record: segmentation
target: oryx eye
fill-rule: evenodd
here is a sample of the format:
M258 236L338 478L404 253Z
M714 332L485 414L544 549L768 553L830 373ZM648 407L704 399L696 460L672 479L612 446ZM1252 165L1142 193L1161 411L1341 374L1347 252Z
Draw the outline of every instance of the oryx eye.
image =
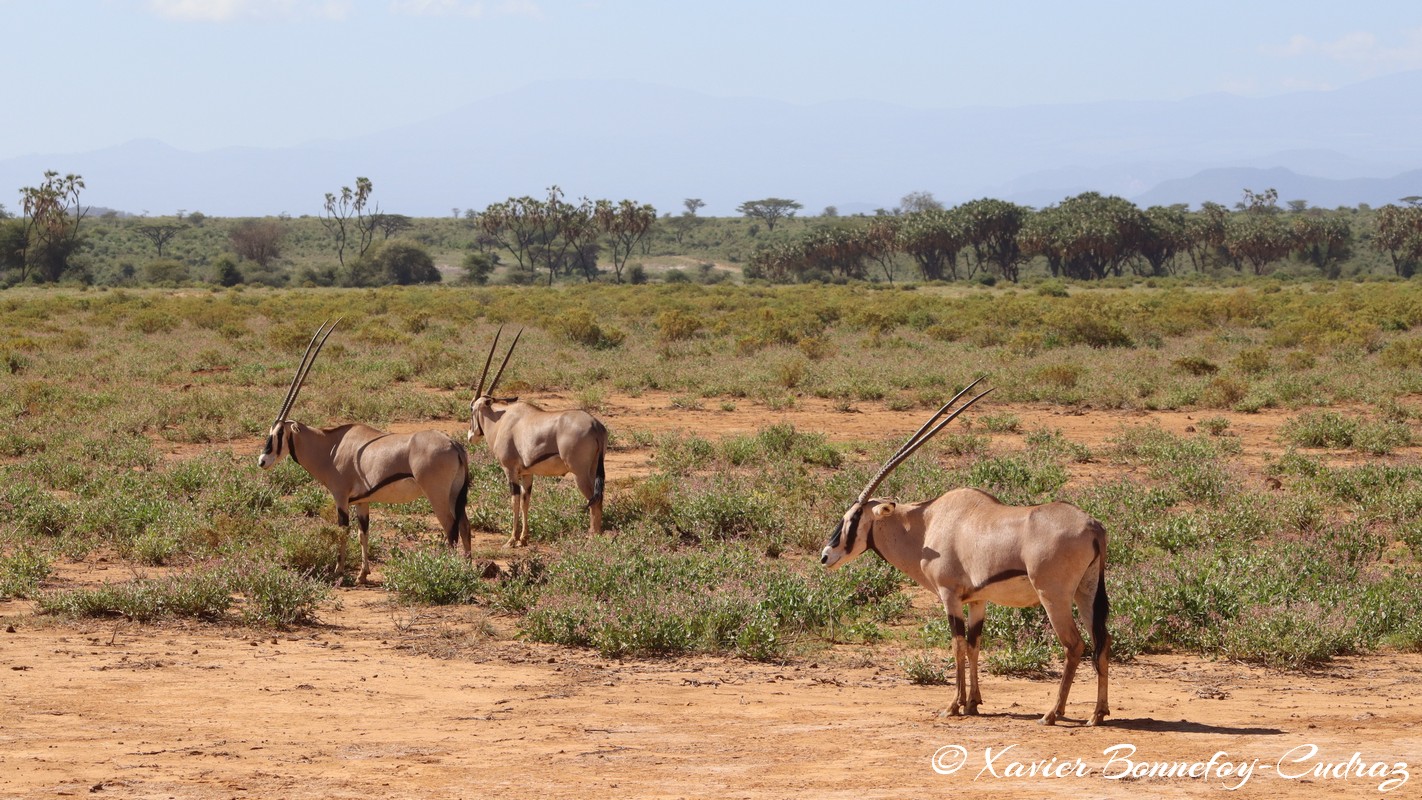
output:
M266 440L264 451L264 453L270 454L273 450L273 438L269 435Z

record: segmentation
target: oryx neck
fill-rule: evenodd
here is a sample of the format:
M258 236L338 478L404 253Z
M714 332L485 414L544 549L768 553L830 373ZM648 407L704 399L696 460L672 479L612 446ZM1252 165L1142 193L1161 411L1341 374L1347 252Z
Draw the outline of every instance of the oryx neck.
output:
M924 546L922 532L924 525L922 516L916 504L899 504L894 513L883 519L873 519L868 532L868 549L872 550L887 562L921 585L925 582L923 564L931 556ZM911 529L919 530L917 535Z

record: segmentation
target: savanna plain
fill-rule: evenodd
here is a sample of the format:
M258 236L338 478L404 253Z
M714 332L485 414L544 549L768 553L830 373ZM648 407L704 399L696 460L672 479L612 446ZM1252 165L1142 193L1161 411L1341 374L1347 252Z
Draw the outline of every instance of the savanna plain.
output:
M1422 764L1422 447L1422 285L1415 280L1321 281L1264 278L1209 285L1124 280L1107 285L795 286L681 285L351 289L7 289L0 304L0 797L626 797L1189 796L1310 797L1417 796ZM996 390L894 472L876 493L910 501L973 485L1016 505L1067 499L1106 525L1114 658L1108 722L1086 728L1096 680L1084 665L1063 723L1038 727L1060 674L1060 652L1041 611L990 607L983 641L983 715L951 717L951 638L942 608L871 553L832 573L817 565L825 537L872 474L929 413L977 377ZM500 389L550 408L587 408L610 429L605 534L589 537L583 499L568 478L534 483L531 547L504 550L511 518L504 476L482 446L470 449L474 559L449 554L427 502L374 508L372 583L359 587L328 493L290 459L265 472L255 460L312 330L342 316L290 416L313 426L362 421L394 432L436 428L464 441L473 386L496 329L526 329Z

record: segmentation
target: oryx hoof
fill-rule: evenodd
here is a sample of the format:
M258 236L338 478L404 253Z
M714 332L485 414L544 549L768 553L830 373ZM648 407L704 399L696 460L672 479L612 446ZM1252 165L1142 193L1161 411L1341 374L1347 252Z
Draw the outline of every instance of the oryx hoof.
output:
M1050 712L1037 721L1039 725L1046 726L1054 726L1057 719L1057 714Z
M978 716L979 714L978 705L974 703L975 704L970 704L966 707L965 714L971 716Z
M954 716L963 716L963 708L962 704L958 702L954 702L948 710L948 714Z

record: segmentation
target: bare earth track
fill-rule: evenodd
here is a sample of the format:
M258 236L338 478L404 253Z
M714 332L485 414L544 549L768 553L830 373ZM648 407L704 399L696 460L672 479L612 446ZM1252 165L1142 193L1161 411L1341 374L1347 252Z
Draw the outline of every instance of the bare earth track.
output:
M1422 767L1422 655L1385 653L1341 660L1302 677L1185 656L1147 657L1113 667L1112 715L1103 729L1079 727L1090 707L1092 674L1084 668L1065 725L1043 729L1034 723L1051 697L1053 683L984 675L985 714L975 718L942 717L952 689L908 684L895 646L840 646L779 666L712 657L618 662L584 652L516 641L512 622L473 608L411 610L392 605L384 591L376 588L341 590L341 608L324 613L322 626L281 633L186 623L140 626L120 621L68 624L33 616L29 602L0 602L0 798L87 796L126 798L562 797L819 798L1139 796L1380 797L1379 786ZM909 429L917 415L868 407L847 415L807 399L789 411L673 411L666 396L611 400L602 415L613 430L693 431L713 439L783 420L841 441L876 438L879 431ZM1012 408L1025 430L1059 428L1069 440L1097 447L1125 425L1155 424L1180 433L1198 415L1095 412L1067 415L1041 409ZM1268 490L1253 466L1280 452L1274 432L1288 414L1229 416L1254 486ZM1247 782L1214 768L1207 777L1121 777L1131 767L1204 764L1255 764ZM129 568L95 561L61 567L58 586L128 579ZM608 471L613 478L649 469L650 449L613 452ZM1422 776L1410 777L1387 797L1422 797ZM1074 465L1073 480L1092 480L1097 464ZM1292 778L1320 765L1338 765L1331 774ZM462 425L451 422L434 426L462 435ZM549 407L571 403L547 396Z

